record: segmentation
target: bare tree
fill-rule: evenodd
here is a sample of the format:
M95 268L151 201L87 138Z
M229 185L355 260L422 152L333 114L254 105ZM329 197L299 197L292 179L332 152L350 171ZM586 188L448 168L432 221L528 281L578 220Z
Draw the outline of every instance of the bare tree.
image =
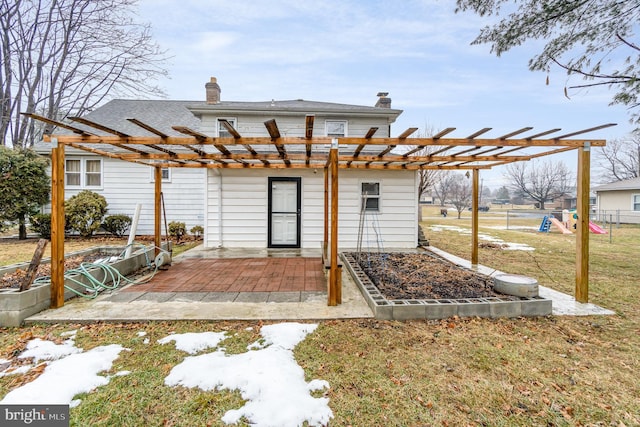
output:
M488 19L492 24L481 29L479 34L472 44L490 44L492 52L498 56L531 40L536 40L534 48L541 47L540 51L529 60L529 69L533 71L544 71L548 73L553 66L560 66L570 76L582 77L587 83L564 88L568 97L568 89L581 89L586 87L605 86L615 90L612 103L628 106L634 122L640 124L640 47L637 43L637 24L640 18L640 9L638 1L602 0L594 1L559 0L457 0L457 11L471 10L481 16L488 17L494 16L501 19Z
M468 171L466 176L462 174L451 174L451 185L450 189L451 197L451 201L458 213L458 219L461 219L461 213L466 209L471 206L472 192L472 187L470 182Z
M438 171L433 189L436 195L440 201L440 206L444 206L451 192L452 186L456 176L447 170Z
M640 177L640 132L633 132L628 138L622 139L615 139L607 142L607 145L600 150L598 157L598 164L602 169L601 180L604 182L620 181L628 179Z
M541 210L545 208L545 201L552 200L564 196L571 190L571 186L572 174L563 161L555 162L550 161L538 162L535 161L514 163L507 166L507 171L505 175L511 182L512 189L516 192L521 192L537 202Z
M2 41L0 79L0 134L3 146L28 147L40 138L44 129L19 113L37 113L56 120L68 115L81 115L91 110L110 96L158 96L164 94L153 82L158 77L167 73L162 64L166 59L165 54L152 39L149 25L139 24L132 19L137 0L0 0L0 37Z
M433 187L438 177L439 171L431 169L420 169L418 172L418 202L420 201L428 190ZM428 146L418 149L418 146L408 146L409 151L411 156L418 157L427 157L435 150L435 146ZM430 126L425 124L425 129L416 136L418 138L429 138L437 132ZM419 221L422 221L422 210L420 207L419 212Z

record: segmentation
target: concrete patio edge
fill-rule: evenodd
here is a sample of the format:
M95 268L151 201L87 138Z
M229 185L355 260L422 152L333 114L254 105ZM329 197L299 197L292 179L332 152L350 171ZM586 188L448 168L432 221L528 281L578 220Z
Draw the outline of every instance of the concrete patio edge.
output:
M327 305L326 296L316 296L303 302L267 302L263 303L237 302L164 301L138 300L119 302L106 301L111 294L107 294L95 300L84 300L74 299L58 309L49 309L25 319L25 324L42 323L55 323L130 322L192 320L319 320L365 318L374 318L373 314L356 285L348 273L343 272L343 295L342 304L332 307Z

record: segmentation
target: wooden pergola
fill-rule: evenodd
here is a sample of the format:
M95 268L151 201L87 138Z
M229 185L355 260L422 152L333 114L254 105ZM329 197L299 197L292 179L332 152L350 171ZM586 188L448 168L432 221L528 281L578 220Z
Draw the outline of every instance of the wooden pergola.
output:
M44 141L52 143L52 238L51 307L58 308L64 304L64 182L65 146L102 156L154 167L155 197L155 245L159 248L161 237L161 198L162 168L275 169L323 168L324 172L324 245L329 264L328 306L341 304L338 256L338 180L340 169L399 170L472 170L472 231L471 264L478 265L478 220L479 176L480 170L574 150L578 150L575 300L588 303L590 147L605 146L606 140L575 138L616 124L606 124L574 132L552 136L560 132L559 128L527 135L533 128L525 127L496 138L481 137L492 129L484 128L463 138L448 137L456 128L447 128L430 137L409 138L418 128L409 128L397 137L374 138L377 128L372 128L362 137L319 137L313 135L314 115L307 115L304 124L304 137L282 137L275 120L264 122L269 137L244 137L228 122L222 121L231 137L213 137L183 126L173 126L172 136L134 118L126 119L140 128L142 136L129 135L80 117L71 118L79 127L30 113L29 117L66 130L71 133L45 135ZM536 152L524 154L523 149Z

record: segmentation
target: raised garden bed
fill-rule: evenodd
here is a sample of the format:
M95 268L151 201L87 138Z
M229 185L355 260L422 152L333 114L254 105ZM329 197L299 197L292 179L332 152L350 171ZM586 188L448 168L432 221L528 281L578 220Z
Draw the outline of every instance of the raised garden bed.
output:
M45 283L35 283L27 291L20 292L18 288L12 287L0 288L0 326L7 327L19 327L26 318L50 307L51 286L49 282ZM154 249L151 245L134 251L131 257L110 263L112 267L117 269L122 275L126 275L145 267L154 259ZM108 246L104 247L97 247L69 254L65 259L90 257L94 254L117 256L121 254L124 248L120 247ZM0 268L0 278L6 274L15 275L18 269L27 270L29 263L22 263ZM85 288L66 279L64 287L71 287L81 294ZM77 293L65 288L65 300L75 297ZM103 277L103 272L98 268L91 270L91 274L97 278ZM73 279L86 283L90 282L86 277L78 275ZM49 258L42 261L43 267L51 262Z
M456 316L500 317L541 316L551 314L551 301L540 297L521 297L498 293L493 288L494 279L457 265L431 252L427 251L419 253L343 253L342 258L368 303L376 318L389 320L428 319L438 319Z

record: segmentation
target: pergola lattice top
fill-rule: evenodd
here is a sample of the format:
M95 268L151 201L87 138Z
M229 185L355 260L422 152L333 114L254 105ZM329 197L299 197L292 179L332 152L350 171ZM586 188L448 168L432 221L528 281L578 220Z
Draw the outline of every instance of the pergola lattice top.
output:
M492 128L484 128L464 138L448 137L456 128L447 128L428 138L409 138L418 128L410 128L395 138L374 138L377 128L371 128L364 137L341 137L337 138L313 136L314 115L305 116L305 137L282 137L274 119L264 122L269 137L244 137L227 121L221 120L231 137L212 137L184 126L172 126L181 136L168 135L134 118L127 120L155 136L133 136L80 117L70 119L85 126L85 129L29 113L31 118L71 131L71 133L45 136L45 142L55 138L61 143L74 148L102 156L157 167L218 168L321 168L326 166L330 147L337 142L339 149L338 164L339 168L364 169L404 169L408 170L431 169L486 169L505 164L532 159L588 146L605 146L605 139L575 139L574 137L616 125L611 123L556 136L550 136L561 132L559 128L527 135L534 128L525 127L496 138L482 138ZM533 154L517 153L524 148L536 150Z

